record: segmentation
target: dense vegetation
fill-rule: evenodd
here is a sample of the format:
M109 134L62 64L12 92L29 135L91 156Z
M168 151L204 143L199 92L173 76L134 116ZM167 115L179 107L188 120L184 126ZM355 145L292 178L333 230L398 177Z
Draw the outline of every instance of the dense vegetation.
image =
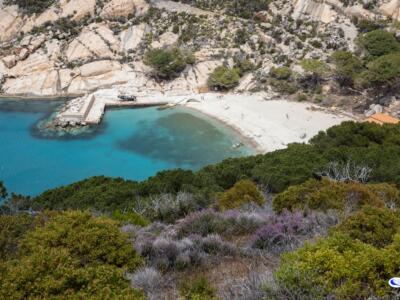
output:
M88 213L70 211L62 213L43 213L34 218L22 215L12 216L0 216L3 227L1 248L2 258L0 265L0 298L4 299L51 298L118 298L143 299L141 293L130 288L128 282L124 277L124 271L133 271L142 264L142 260L129 245L127 236L120 233L117 222L102 217L97 218Z
M213 71L208 80L208 85L211 89L216 90L222 90L222 91L231 89L238 85L239 83L240 78L240 74L238 70L234 68L230 68L225 66L219 66Z
M13 195L7 196L5 189L1 189L1 196L7 199L1 209L0 222L0 297L8 299L35 298L99 298L160 299L168 292L172 298L201 299L363 299L393 295L387 283L388 279L399 274L400 224L399 210L400 202L400 125L379 126L374 124L346 122L314 137L309 144L292 144L286 149L252 157L230 159L195 172L182 170L164 171L142 182L96 177L46 192L34 198ZM234 276L242 263L265 268L255 273L245 273L240 281ZM282 69L276 76L287 76ZM263 277L262 271L275 276ZM270 259L277 262L271 266Z
M7 5L17 5L22 9L28 14L41 13L51 6L54 2L54 0L6 0L5 3Z
M185 69L188 64L193 64L195 60L193 54L183 51L178 48L173 48L171 49L151 49L145 54L144 61L145 63L153 68L153 76L160 79L171 79L177 77Z
M378 29L368 32L360 36L358 40L359 50L361 55L361 59L349 52L343 51L337 51L332 54L332 59L336 66L336 76L340 84L344 86L351 86L361 90L365 89L375 96L389 95L392 93L396 93L399 89L400 75L399 71L400 67L400 43L395 37L393 33L381 29Z
M226 14L247 19L253 18L255 13L267 10L270 0L208 0L173 0L175 1L189 4L206 10L217 11L224 10Z

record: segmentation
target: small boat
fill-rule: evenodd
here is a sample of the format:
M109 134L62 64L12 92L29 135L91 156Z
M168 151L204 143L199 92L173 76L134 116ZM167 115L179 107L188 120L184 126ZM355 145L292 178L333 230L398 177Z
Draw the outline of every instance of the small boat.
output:
M233 147L235 149L237 149L241 147L242 145L243 147L243 143L241 142L240 142L233 144L232 148Z
M137 101L137 97L133 95L118 95L118 98L123 101Z

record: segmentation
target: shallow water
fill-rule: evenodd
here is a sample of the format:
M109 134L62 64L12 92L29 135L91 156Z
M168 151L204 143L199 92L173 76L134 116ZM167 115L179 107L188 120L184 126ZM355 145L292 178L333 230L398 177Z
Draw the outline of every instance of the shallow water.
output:
M57 136L38 127L63 103L59 101L18 101L0 100L0 181L4 181L8 190L20 194L35 195L48 189L67 184L95 175L103 175L138 180L145 179L163 169L182 168L196 170L207 164L214 163L229 157L235 157L253 154L255 150L245 146L233 150L232 145L240 141L240 138L234 131L220 123L197 112L183 108L159 111L155 108L135 109L117 109L107 111L103 123L78 134L68 134Z

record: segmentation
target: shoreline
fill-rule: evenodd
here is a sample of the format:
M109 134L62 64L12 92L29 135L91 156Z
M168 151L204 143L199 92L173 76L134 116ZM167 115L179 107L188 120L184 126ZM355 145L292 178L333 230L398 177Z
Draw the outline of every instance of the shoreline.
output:
M216 121L227 127L237 134L240 138L241 142L243 142L246 146L251 147L255 151L254 155L257 155L265 153L261 145L254 139L247 136L239 127L229 123L219 118L214 115L206 113L203 111L194 107L189 106L185 105L179 105L182 107L195 111Z
M81 124L99 124L107 109L118 108L136 108L154 106L166 106L169 110L176 106L182 106L196 111L217 121L233 130L243 143L254 149L255 155L286 148L289 143L306 143L319 132L327 129L344 121L357 121L356 116L336 109L328 109L312 103L288 101L284 99L272 100L266 92L252 93L208 93L200 94L196 93L180 94L152 92L137 97L137 101L131 103L118 101L118 87L100 90L83 97L92 100L86 101L89 105L83 105L84 113L80 113L84 119ZM0 99L18 100L19 99L30 100L72 99L73 95L62 97L32 97L0 95ZM71 116L77 113L72 111Z

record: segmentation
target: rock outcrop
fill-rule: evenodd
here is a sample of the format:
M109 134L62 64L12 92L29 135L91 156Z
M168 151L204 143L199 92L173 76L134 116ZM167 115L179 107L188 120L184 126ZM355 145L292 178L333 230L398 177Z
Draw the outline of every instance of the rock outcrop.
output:
M400 0L391 0L388 2L384 3L380 6L380 10L384 15L392 18L392 19L400 21Z

